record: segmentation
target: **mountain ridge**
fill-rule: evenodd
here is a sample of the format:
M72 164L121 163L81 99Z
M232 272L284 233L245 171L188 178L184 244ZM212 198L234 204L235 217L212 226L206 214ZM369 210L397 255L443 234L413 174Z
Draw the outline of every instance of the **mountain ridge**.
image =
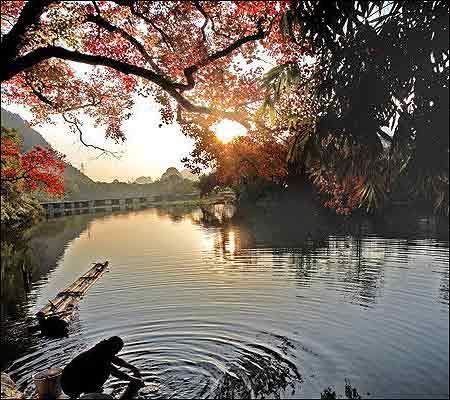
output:
M46 148L50 148L54 150L52 146L48 143L40 133L29 126L21 116L15 113L10 112L2 107L1 110L1 125L7 128L15 129L22 141L22 151L25 152L29 151L35 146L40 146ZM66 187L71 187L76 184L89 184L94 183L94 181L68 162L64 162L65 168L63 175Z

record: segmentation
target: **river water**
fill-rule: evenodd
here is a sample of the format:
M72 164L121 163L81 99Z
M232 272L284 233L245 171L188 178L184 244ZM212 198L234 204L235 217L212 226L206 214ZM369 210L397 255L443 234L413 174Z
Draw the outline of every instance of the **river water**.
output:
M230 221L197 209L176 209L165 210L149 209L109 215L90 215L66 217L47 221L38 227L26 251L31 280L26 283L2 260L2 367L18 381L19 387L29 395L34 391L30 375L51 366L63 366L78 353L109 336L118 335L126 341L121 356L139 368L148 386L139 393L141 398L217 398L230 397L277 398L320 397L320 393L330 385L341 395L347 378L364 398L393 397L449 397L449 254L448 221L433 217L390 216L384 219L333 223L325 226L323 221L311 221L311 216L288 216L284 218L268 215ZM46 338L27 330L34 313L58 292L87 270L90 263L109 260L111 268L90 290L79 306L67 338ZM106 392L117 394L125 387L124 382L112 378L105 387Z

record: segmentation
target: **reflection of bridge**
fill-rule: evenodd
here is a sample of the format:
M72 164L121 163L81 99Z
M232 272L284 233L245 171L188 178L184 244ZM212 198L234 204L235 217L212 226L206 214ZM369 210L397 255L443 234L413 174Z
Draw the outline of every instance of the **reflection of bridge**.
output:
M132 209L136 209L148 207L157 201L160 201L159 196L152 196L150 197L135 197L93 200L78 200L70 201L48 202L42 202L41 205L45 210L48 217L54 217L66 215L83 214L99 212L108 212Z

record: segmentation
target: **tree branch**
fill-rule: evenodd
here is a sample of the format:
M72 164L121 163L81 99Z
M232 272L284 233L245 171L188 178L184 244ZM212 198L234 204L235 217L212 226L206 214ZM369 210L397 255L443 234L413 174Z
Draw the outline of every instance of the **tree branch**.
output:
M148 69L131 64L104 56L87 54L76 51L69 50L58 46L47 46L38 48L16 59L11 64L2 63L0 76L2 82L10 79L14 76L22 72L47 59L56 58L92 65L99 65L109 67L125 74L130 74L144 78L164 88L172 85L177 87L177 84L170 81Z
M122 73L138 76L148 80L159 86L174 98L186 111L216 115L221 118L226 118L234 120L242 124L247 127L249 126L244 115L241 113L221 111L207 107L195 105L182 95L177 89L185 89L187 85L174 82L168 80L164 77L148 69L100 55L92 55L69 50L61 47L52 46L39 48L15 60L14 64L7 66L3 63L1 69L1 81L7 80L19 73L22 72L43 61L52 58L58 58L91 65L100 65L114 69Z
M163 29L162 29L156 25L153 21L135 8L135 2L131 2L127 0L114 0L115 3L121 6L125 6L130 8L130 10L133 15L142 19L151 26L160 34L163 41L169 49L173 51L174 49L170 39L166 34Z
M381 138L390 143L392 143L393 140L391 136L390 136L381 129L377 129L377 132L380 137L381 135Z
M100 151L104 154L108 154L116 158L118 158L116 153L98 146L85 142L83 136L83 132L80 127L77 121L75 120L70 120L63 112L62 116L65 122L71 125L78 133L80 142L86 147L94 148L95 149Z
M45 10L52 2L52 0L29 0L24 6L16 22L10 31L2 38L1 47L2 56L9 60L15 58L23 42L24 38L26 32L39 21L40 17Z
M160 69L147 52L142 44L135 38L123 29L119 27L113 25L105 19L99 15L88 15L86 19L88 22L92 22L110 32L116 32L120 34L123 38L133 45L156 72L161 73Z
M264 38L265 34L264 30L262 28L262 22L260 19L257 24L257 33L251 35L245 36L235 41L223 49L217 51L208 56L197 64L194 64L184 69L184 74L188 84L181 88L181 92L192 89L195 85L195 81L193 77L193 74L198 71L201 67L205 66L218 59L226 56L230 54L235 50L245 44L249 42L259 40Z
M94 107L101 104L101 98L96 100L94 96L91 102L86 103L77 105L62 109L58 108L56 105L34 86L33 82L26 73L25 81L35 96L40 100L54 109L58 112L66 113L67 112L74 111L90 107Z
M193 89L195 85L194 75L200 68L229 55L235 50L247 43L264 38L265 33L262 27L262 20L258 20L256 33L239 38L224 48L209 55L199 62L184 69L186 83L174 82L164 76L139 41L123 29L113 25L101 16L101 14L87 16L87 21L94 23L110 32L117 32L126 40L134 46L155 71L126 62L117 60L106 56L86 54L75 50L70 50L57 46L50 46L38 48L22 56L1 64L0 69L0 81L5 81L47 59L56 58L92 65L98 65L108 67L125 74L137 76L156 84L173 97L187 111L212 115L237 121L248 128L247 116L243 113L223 111L208 107L196 105L182 95L183 92ZM35 13L42 12L46 5L50 4L50 0L32 0L26 5L33 4ZM129 6L133 14L140 16L147 22L151 23L150 19L142 15L135 9L134 4L121 0L116 0L117 4Z
M62 111L58 109L50 99L49 99L42 93L34 87L32 81L29 80L27 75L25 78L26 82L32 91L34 95L40 99L43 102L51 107L57 111L62 112L63 119L77 130L79 134L79 139L82 144L86 147L90 147L100 151L104 153L112 155L116 158L116 154L113 152L105 149L85 142L83 138L83 133L77 122L75 120L71 120L67 118L65 112L74 111L72 110L98 105L94 103L90 104L90 103L82 105L78 107L73 107L69 109L66 109Z
M98 16L102 15L101 14L101 13L96 1L94 0L92 0L92 2Z
M194 5L199 12L201 13L205 20L201 28L203 39L205 42L206 40L206 34L205 29L210 19L208 15L201 5L199 1L194 1Z

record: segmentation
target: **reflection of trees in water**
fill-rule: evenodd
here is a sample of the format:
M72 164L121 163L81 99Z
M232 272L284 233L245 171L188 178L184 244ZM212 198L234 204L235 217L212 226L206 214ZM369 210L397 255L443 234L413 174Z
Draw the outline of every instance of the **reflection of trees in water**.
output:
M290 257L289 265L295 265L298 285L309 284L311 280L323 276L326 282L327 276L346 284L344 294L350 301L366 306L374 302L383 283L384 275L384 265L392 258L397 263L409 263L413 247L418 245L419 240L433 238L448 247L448 219L435 216L423 217L415 215L408 210L397 210L376 218L327 218L318 214L300 215L284 212L283 208L263 210L256 208L246 210L246 215L240 215L236 218L220 217L221 208L204 207L200 209L178 209L177 214L190 219L213 233L214 253L220 260L232 261L239 256L239 264L257 264L260 257L256 248L271 248L274 257ZM449 298L448 271L442 271L439 295L442 301L448 304ZM166 210L162 212L173 214L174 210Z
M334 286L336 281L344 284L344 297L350 297L350 301L363 305L374 302L383 281L383 274L382 261L375 263L365 261L365 254L364 241L360 238L350 238L331 237L327 240L309 241L303 247L292 249L273 249L273 254L283 258L288 257L284 264L295 267L296 284L303 287L309 287L317 280Z
M62 256L68 242L79 236L86 228L90 220L96 217L84 215L62 218L46 221L36 226L19 239L12 242L2 241L1 246L1 312L0 333L2 338L1 345L1 367L3 368L14 359L20 356L37 343L37 337L28 331L28 325L32 322L27 319L29 308L29 295L34 283L55 268L58 259Z
M200 209L201 213L200 217L197 221L206 226L219 226L224 223L226 223L232 219L236 212L236 206L232 204L213 204L209 205L202 205Z
M441 302L448 305L449 303L449 270L447 269L448 270L443 270L441 273L440 294Z
M24 353L35 341L25 330L24 324L10 324L9 321L16 321L26 316L27 311L26 306L26 302L30 289L33 271L30 264L32 256L27 241L21 241L15 246L11 243L1 242L1 318L0 322L1 348L2 357L1 364L2 369L6 366L8 362L14 359L18 353Z
M387 215L382 218L340 220L339 225L334 218L327 224L322 217L311 217L305 220L299 218L258 214L259 218L237 219L220 224L217 219L205 218L199 221L205 227L215 226L214 250L221 259L232 261L235 256L239 256L239 263L257 264L259 258L257 248L271 248L274 256L280 258L275 261L295 266L298 285L310 284L314 279L321 279L326 282L341 282L345 284L339 289L348 300L365 306L375 302L384 281L384 267L392 258L397 262L409 263L412 247L418 245L417 241L432 237L442 240L448 245L448 222L438 217L417 218L401 212L399 215ZM442 274L440 297L448 304L448 271ZM289 263L282 259L289 257Z
M89 221L96 217L86 215L54 219L41 223L28 232L16 242L1 242L1 264L2 272L1 276L2 300L2 305L19 306L25 295L31 289L31 285L53 269L56 265L57 261L63 254L68 242L79 236L87 228ZM9 316L2 314L2 321Z
M180 222L186 218L189 218L194 211L198 208L191 206L171 205L161 206L155 209L158 216L163 218L167 217L173 222Z
M27 294L30 291L33 274L33 255L28 241L21 241L16 244L1 242L1 320L4 321L10 316L14 317L15 315L20 314L18 300L26 300Z
M286 390L290 390L293 396L297 387L303 382L302 377L294 364L286 359L276 352L264 347L261 350L265 353L261 354L254 352L249 352L242 355L233 363L220 381L209 397L217 399L227 398L232 399L246 398L261 399L269 397L280 399Z

